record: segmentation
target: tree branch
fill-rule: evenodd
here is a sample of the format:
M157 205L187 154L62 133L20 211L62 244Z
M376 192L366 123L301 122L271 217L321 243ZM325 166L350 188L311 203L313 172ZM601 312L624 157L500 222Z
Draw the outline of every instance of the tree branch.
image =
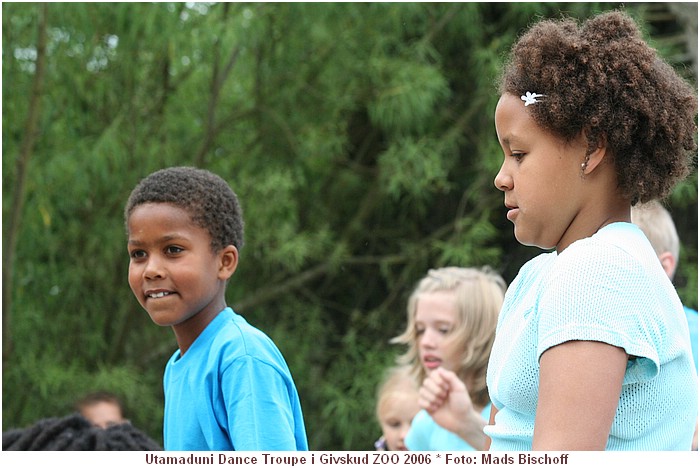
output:
M24 135L15 167L14 187L12 197L12 207L3 249L2 270L3 279L2 316L3 329L2 333L3 341L3 364L8 363L13 347L11 328L11 318L14 266L16 247L21 225L25 198L25 190L27 167L37 139L45 72L48 5L44 3L39 6L39 18L36 62Z
M215 57L212 75L212 80L211 93L207 113L207 123L203 140L200 148L195 159L196 165L202 167L205 161L205 157L218 133L219 128L216 124L216 111L219 104L219 99L221 90L234 67L242 50L240 45L232 50L223 69L220 72L219 65L219 55L221 42L217 40L215 52ZM229 4L224 4L224 17L226 17L228 12Z
M249 297L242 300L234 305L233 309L237 311L251 308L275 299L289 292L302 287L312 281L323 276L329 272L334 265L329 262L323 262L305 271L278 284L268 287L259 289ZM343 265L371 265L387 263L395 264L403 262L407 259L402 255L388 255L386 256L362 256L349 258L341 262Z

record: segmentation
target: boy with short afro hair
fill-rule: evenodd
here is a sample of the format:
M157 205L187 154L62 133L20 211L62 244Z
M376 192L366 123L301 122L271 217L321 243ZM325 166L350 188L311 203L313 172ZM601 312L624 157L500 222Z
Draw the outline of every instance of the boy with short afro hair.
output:
M239 250L243 245L243 221L241 208L236 195L222 178L208 171L190 167L175 167L157 171L142 180L131 193L125 209L129 256L129 284L138 301L157 325L172 327L179 347L167 363L164 376L165 405L164 424L164 446L166 450L248 451L309 450L299 398L289 369L281 353L271 339L225 305L225 289L238 264Z

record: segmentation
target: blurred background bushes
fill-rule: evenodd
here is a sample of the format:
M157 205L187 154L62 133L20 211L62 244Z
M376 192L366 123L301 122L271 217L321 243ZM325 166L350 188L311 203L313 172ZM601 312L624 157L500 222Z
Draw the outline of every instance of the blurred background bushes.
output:
M502 195L492 184L502 157L494 132L493 113L497 97L494 82L504 55L517 35L536 19L567 14L582 18L620 5L608 3L2 3L3 104L3 430L71 411L76 400L87 392L105 389L116 393L125 401L129 419L157 440L162 440L162 370L176 346L172 331L155 326L131 295L122 208L134 184L154 170L171 165L193 165L214 171L228 180L241 199L246 221L246 245L228 292L228 304L272 337L288 360L302 399L310 445L315 450L371 450L380 432L374 416L375 387L382 372L401 350L387 342L405 327L405 299L416 282L431 266L491 264L509 281L538 250L517 245L504 214ZM697 4L631 3L625 7L642 23L651 42L694 84L697 79ZM668 200L684 245L676 283L684 303L697 309L697 176L696 171Z

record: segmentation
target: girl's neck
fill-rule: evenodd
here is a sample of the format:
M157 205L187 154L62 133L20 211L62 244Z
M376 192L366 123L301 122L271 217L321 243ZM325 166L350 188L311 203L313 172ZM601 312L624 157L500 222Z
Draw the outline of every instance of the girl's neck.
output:
M612 197L597 197L587 204L578 214L565 234L556 246L557 253L560 253L575 241L590 237L607 225L618 222L631 222L631 204L629 200L623 197L617 195Z
M475 379L473 374L469 374L462 377L462 381L464 382L473 405L474 409L477 413L481 413L484 409L486 405L474 398L476 396L474 393L475 383Z

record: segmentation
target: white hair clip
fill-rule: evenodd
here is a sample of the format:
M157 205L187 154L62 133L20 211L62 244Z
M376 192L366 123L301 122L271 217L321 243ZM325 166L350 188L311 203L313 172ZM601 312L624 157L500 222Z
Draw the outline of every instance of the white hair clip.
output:
M528 91L526 94L521 96L521 100L525 101L525 106L539 102L541 102L536 99L538 98L546 96L542 94L532 93Z

